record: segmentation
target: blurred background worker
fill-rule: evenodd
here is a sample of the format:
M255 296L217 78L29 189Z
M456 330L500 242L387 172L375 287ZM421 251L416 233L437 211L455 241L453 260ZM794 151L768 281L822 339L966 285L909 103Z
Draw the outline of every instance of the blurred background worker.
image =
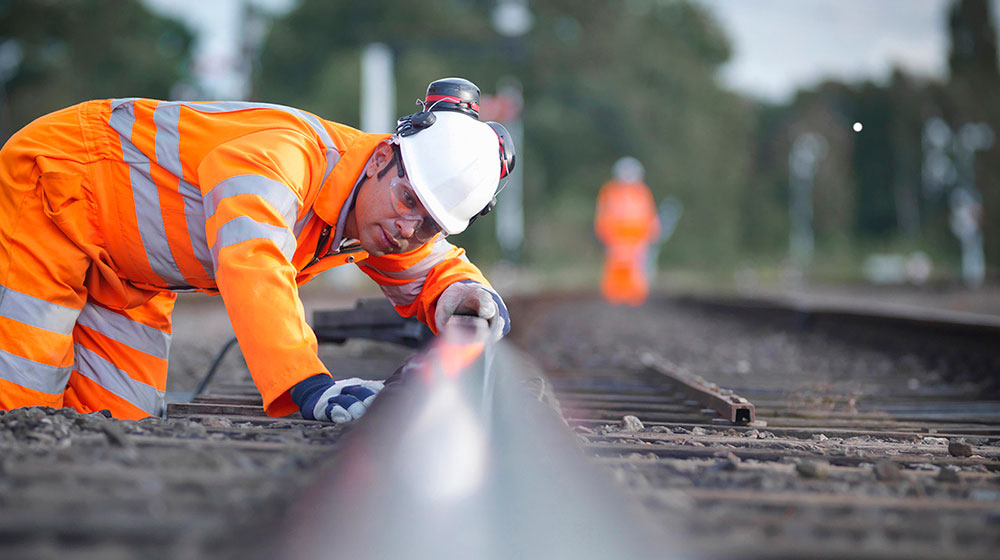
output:
M436 332L454 312L473 314L488 320L497 339L508 331L507 308L482 274L445 236L458 233L493 207L499 182L513 167L514 147L503 125L478 121L479 88L465 79L451 78L431 83L423 110L400 119L395 134L369 134L287 106L241 102L172 102L133 98L90 101L41 117L14 135L0 151L0 410L35 405L75 408L83 413L107 409L117 418L135 419L160 413L164 400L172 312L177 292L193 291L220 294L267 413L279 417L300 410L304 418L343 422L360 417L382 384L353 378L335 382L317 355L317 340L307 322L297 288L328 268L352 262L374 280L402 316L415 316Z
M658 238L660 226L653 197L649 189L643 181L644 169L640 162L632 157L623 157L613 165L613 179L603 185L598 195L595 219L595 230L599 239L606 247L606 252L601 289L606 300L615 304L640 305L646 298L649 291L648 251L651 242Z

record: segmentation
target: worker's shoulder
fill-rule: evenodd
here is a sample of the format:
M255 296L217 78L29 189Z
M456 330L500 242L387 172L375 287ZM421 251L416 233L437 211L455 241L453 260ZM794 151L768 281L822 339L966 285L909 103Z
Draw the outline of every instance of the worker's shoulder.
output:
M372 151L378 143L389 138L391 134L382 134L363 131L348 125L322 119L320 121L329 133L334 143L341 152L358 149L367 153Z

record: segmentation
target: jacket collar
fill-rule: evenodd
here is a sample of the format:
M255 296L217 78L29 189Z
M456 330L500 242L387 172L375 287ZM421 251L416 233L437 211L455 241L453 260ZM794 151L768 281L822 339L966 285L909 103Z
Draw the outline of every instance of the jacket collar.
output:
M342 229L341 217L348 213L350 200L361 181L361 176L365 165L379 143L391 136L388 134L359 134L351 145L339 153L340 157L327 179L320 189L313 207L315 214L327 224L336 225L339 234Z

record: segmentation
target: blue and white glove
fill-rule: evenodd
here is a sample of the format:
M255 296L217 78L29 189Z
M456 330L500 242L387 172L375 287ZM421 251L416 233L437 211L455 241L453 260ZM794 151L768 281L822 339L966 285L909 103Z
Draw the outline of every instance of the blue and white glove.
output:
M384 386L382 381L368 380L353 378L335 381L328 374L317 374L298 383L290 391L291 397L300 410L303 418L310 420L318 420L342 423L358 419L365 413L377 394Z
M438 301L434 319L439 331L451 316L457 314L478 316L488 322L493 339L498 340L510 332L510 320L508 311L504 303L498 294L484 285L474 281L466 280L451 284L440 295Z

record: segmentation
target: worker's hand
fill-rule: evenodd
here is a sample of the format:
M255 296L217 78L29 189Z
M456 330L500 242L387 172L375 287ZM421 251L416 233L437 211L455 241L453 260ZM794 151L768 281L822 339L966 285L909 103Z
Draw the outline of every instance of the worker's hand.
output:
M462 281L451 284L443 291L439 297L435 314L435 323L439 331L453 314L477 316L484 319L488 322L493 339L498 340L507 334L510 328L509 314L505 305L499 295L482 284L472 281Z
M295 385L291 390L291 397L300 410L303 418L310 420L319 420L340 423L358 419L365 413L377 394L383 387L383 382L353 378L335 381L329 375L319 374L308 378Z

